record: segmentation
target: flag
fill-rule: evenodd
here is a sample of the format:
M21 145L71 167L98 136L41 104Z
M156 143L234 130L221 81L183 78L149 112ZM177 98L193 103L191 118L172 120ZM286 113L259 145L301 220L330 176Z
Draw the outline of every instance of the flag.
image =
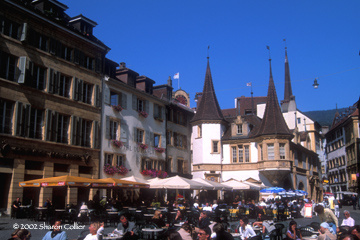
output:
M247 83L246 84L247 87L252 86L252 82L249 82Z
M173 78L175 79L179 79L179 72L175 74Z

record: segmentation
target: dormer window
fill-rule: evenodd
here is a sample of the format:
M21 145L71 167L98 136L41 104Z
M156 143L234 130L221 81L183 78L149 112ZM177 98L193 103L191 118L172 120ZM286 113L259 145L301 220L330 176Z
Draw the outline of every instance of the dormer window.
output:
M242 125L243 124L237 124L236 126L237 130L237 134L239 135L243 134Z

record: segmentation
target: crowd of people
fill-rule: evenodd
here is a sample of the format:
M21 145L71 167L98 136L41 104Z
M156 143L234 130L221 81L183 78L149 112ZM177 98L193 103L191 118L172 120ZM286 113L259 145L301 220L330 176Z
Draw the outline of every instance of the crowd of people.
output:
M352 239L360 239L360 226L355 224L355 220L350 216L350 212L346 210L343 212L344 216L342 223L339 223L339 210L336 206L330 209L329 199L325 199L324 202L317 204L307 199L301 199L293 200L277 198L266 201L262 198L259 202L249 199L248 201L242 200L237 195L231 204L226 204L217 200L201 202L196 199L190 202L182 200L167 202L163 208L158 208L159 204L155 200L146 206L154 206L154 210L153 215L149 222L154 226L164 230L160 238L164 239L165 234L168 240L176 240L181 239L190 240L197 239L201 240L214 239L225 240L230 239L234 239L233 233L242 240L260 240L275 234L281 234L284 232L277 232L276 222L280 221L288 221L289 223L284 235L286 239L303 240L302 232L295 219L300 216L303 211L304 206L307 202L312 203L313 210L320 220L318 228L313 230L318 232L318 240ZM133 216L128 212L120 214L119 223L111 233L121 235L124 240L128 239L132 240L139 239L141 235L141 227ZM53 229L45 234L42 240L67 240L66 232L61 229L61 220L52 221ZM88 231L90 233L84 237L84 240L100 240L104 234L104 222L95 221L90 224ZM238 226L232 229L228 223L230 209L243 209L243 215L237 215ZM98 200L92 206L108 208L115 211L118 211L117 207L122 208L113 201L107 201L102 204L100 198L95 198ZM31 236L30 232L23 229L14 232L10 239L23 240L28 240ZM83 213L88 213L89 207L85 202L79 207L79 219ZM19 197L13 203L14 212L18 211L21 204ZM43 206L50 208L53 206L49 198ZM198 213L198 217L190 216L187 212ZM272 216L267 215L267 209L276 210L271 212ZM185 212L185 208L192 211ZM252 222L248 219L257 219ZM171 213L176 209L176 214Z

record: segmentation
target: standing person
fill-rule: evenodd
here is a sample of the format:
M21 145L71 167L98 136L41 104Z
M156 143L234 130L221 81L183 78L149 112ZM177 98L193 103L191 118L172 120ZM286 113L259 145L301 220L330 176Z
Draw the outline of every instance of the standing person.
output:
M333 229L330 227L328 223L324 222L322 223L321 223L319 231L320 235L319 234L318 240L326 240L324 239L336 240L337 238L336 233L334 233Z
M296 222L292 220L289 224L289 228L286 234L287 238L297 240L302 240L302 236L300 232L301 231L298 231L296 227L297 227L297 223Z
M67 234L63 231L61 231L61 221L56 219L52 225L52 230L46 233L42 240L68 240Z
M20 205L21 207L21 202L19 197L17 197L16 200L13 201L12 206L12 217L17 218L18 218L20 214L19 214L21 210Z
M241 240L245 240L252 237L256 236L256 235L253 229L249 223L249 221L247 217L245 217L239 220L240 224L239 231Z
M341 226L347 226L351 227L355 226L355 220L351 217L350 216L350 212L346 210L345 209L344 214L345 218L343 220Z
M337 218L331 210L327 208L326 209L321 205L317 205L314 209L320 219L320 222L327 222L333 229L335 233L338 231L339 231L338 219Z
M353 209L356 210L357 200L357 196L354 194L353 193L352 198Z

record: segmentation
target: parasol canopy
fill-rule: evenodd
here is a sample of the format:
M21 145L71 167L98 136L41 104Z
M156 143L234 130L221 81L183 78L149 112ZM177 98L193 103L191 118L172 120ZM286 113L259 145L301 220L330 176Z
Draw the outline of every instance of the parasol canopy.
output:
M96 188L109 188L120 187L124 188L128 187L135 188L149 188L149 184L138 182L129 181L121 179L111 178L107 178L105 179L98 179L94 181L91 185L91 187Z
M26 181L20 182L19 185L21 187L60 187L64 186L77 187L86 187L90 186L91 183L95 181L95 179L86 178L82 177L72 176L65 175L65 176L52 177L48 178L44 178Z
M193 178L195 179L191 179L193 180L203 184L209 186L213 188L212 190L232 190L232 187L230 186L225 185L217 182L215 182L208 180L200 178Z
M198 182L194 181L190 179L184 178L177 175L176 176L168 178L149 181L150 185L150 188L155 189L188 189L199 190L203 189L212 190L212 187L206 186Z
M260 190L261 193L275 193L284 192L285 190L284 188L276 187L268 187L270 188L265 188Z

